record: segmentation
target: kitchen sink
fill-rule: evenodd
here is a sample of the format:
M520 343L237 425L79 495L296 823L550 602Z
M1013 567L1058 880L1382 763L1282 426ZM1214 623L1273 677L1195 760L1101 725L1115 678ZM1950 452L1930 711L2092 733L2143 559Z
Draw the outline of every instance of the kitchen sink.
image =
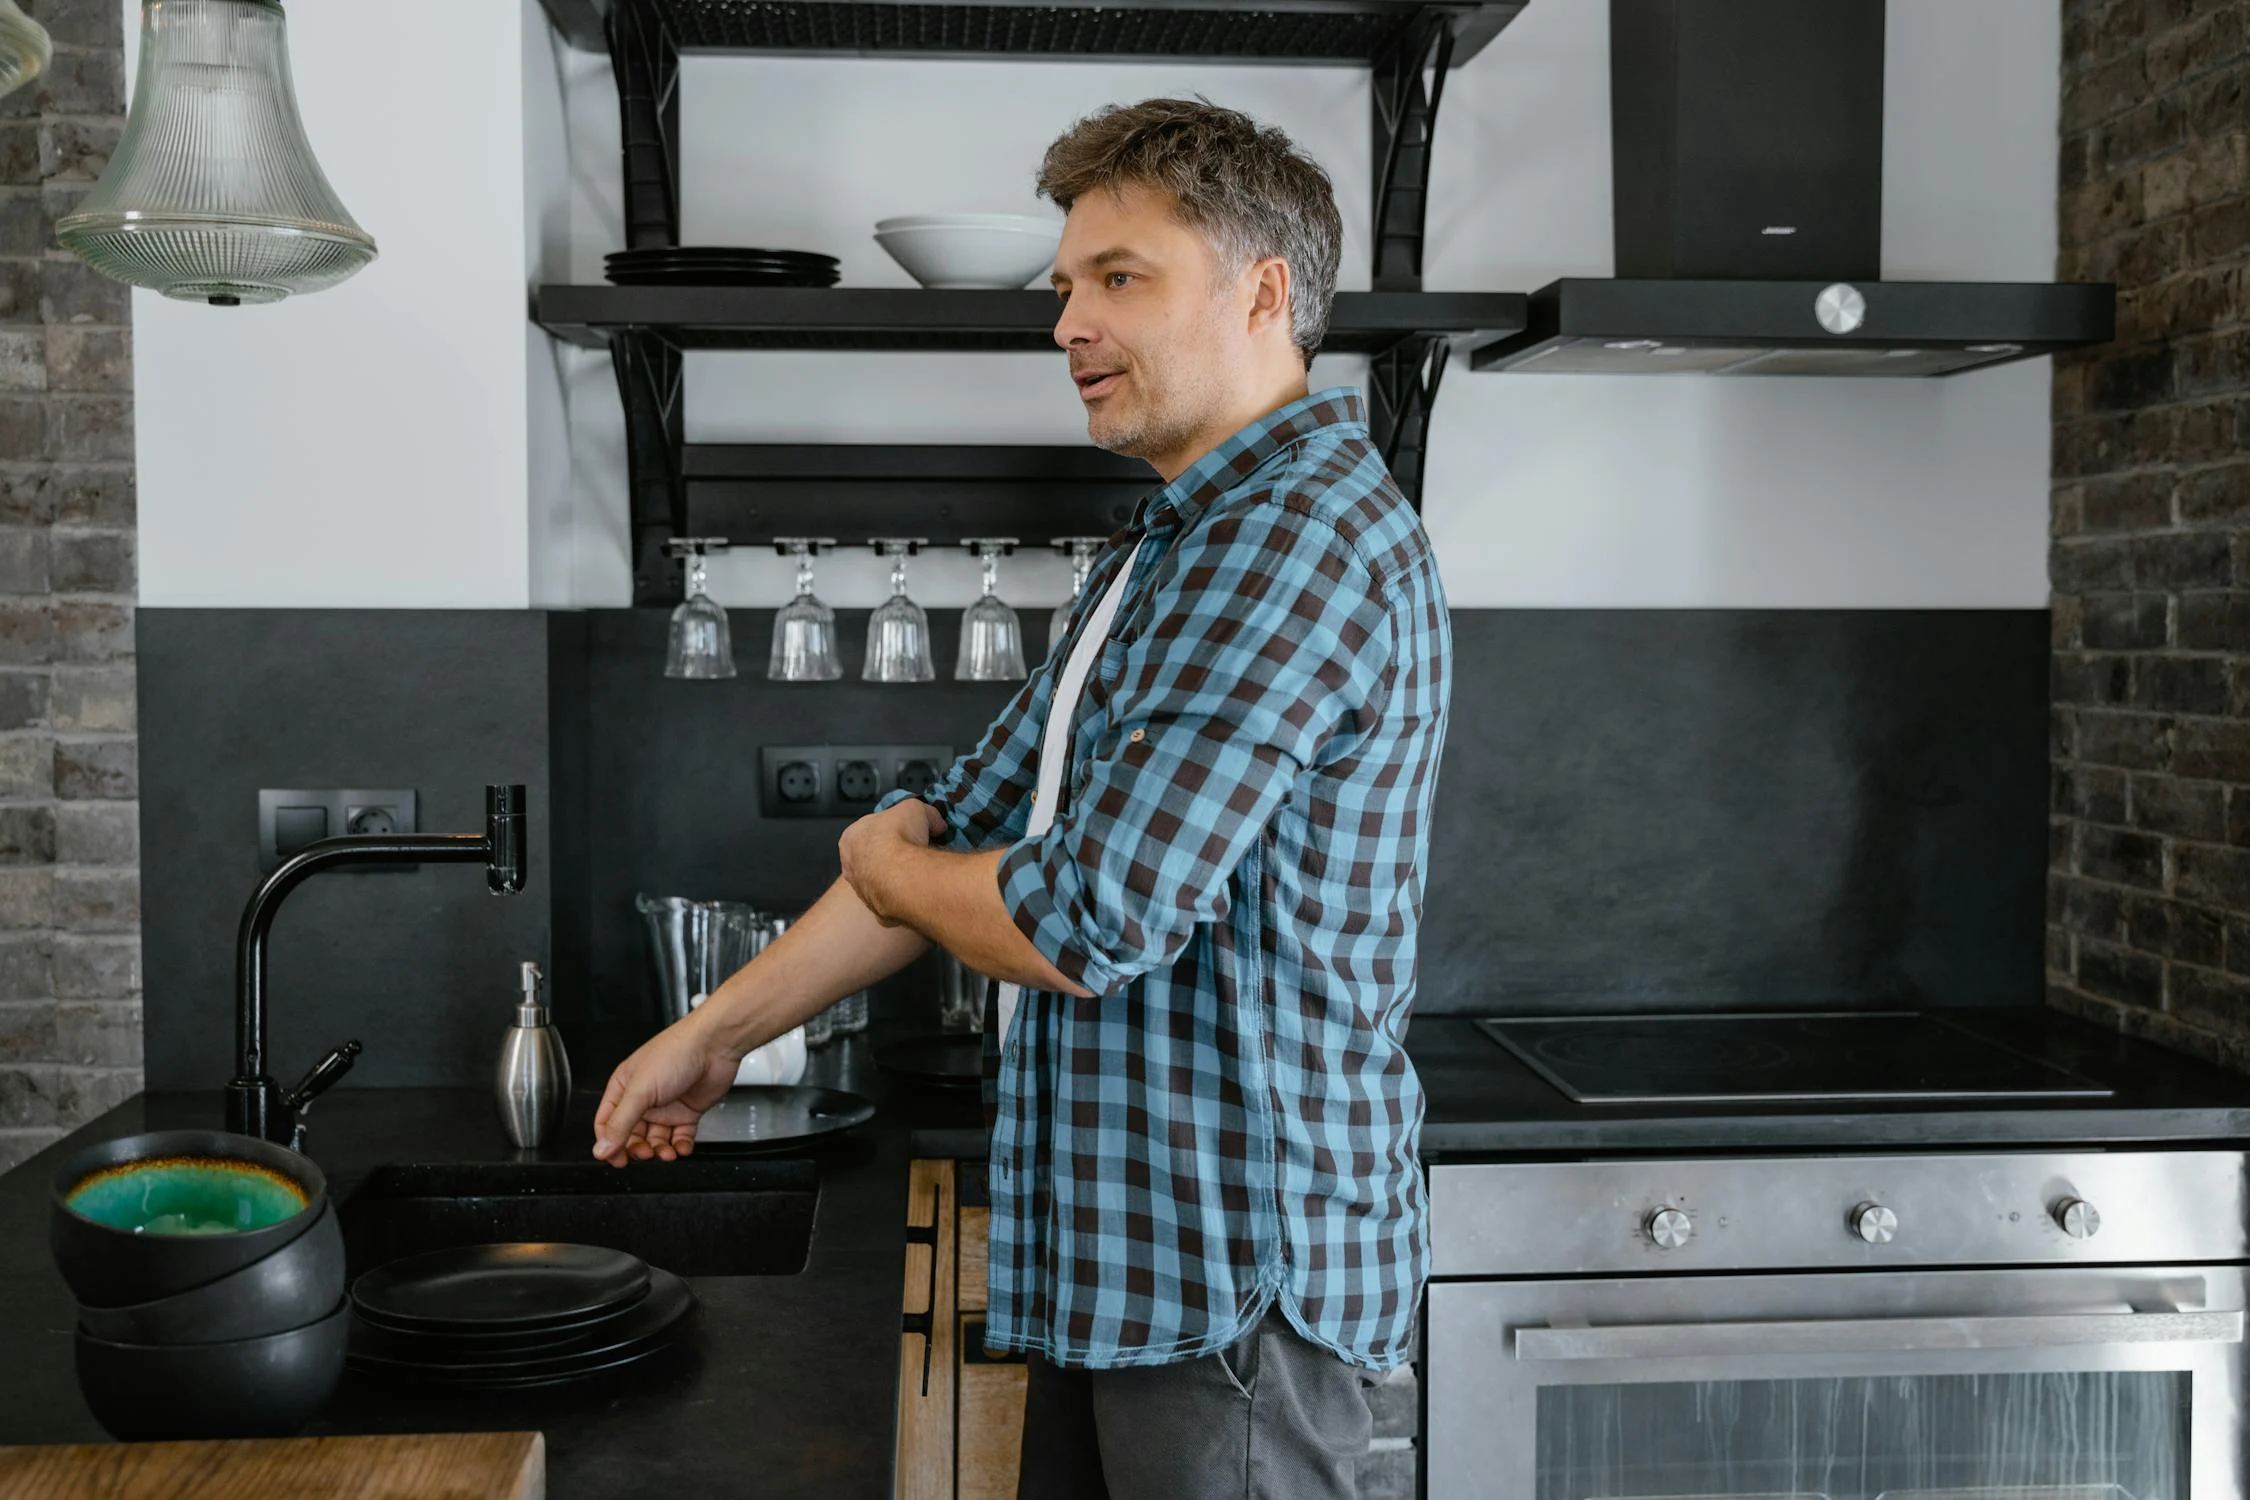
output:
M681 1276L792 1276L805 1266L819 1194L815 1164L799 1160L689 1160L620 1170L594 1162L389 1165L372 1171L337 1202L351 1275L411 1254L475 1244L510 1241L562 1241L620 1249Z

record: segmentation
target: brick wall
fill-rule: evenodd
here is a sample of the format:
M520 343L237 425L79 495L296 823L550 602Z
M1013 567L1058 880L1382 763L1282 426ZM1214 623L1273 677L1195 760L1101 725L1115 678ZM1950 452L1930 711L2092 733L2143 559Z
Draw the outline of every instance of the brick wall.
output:
M2047 965L2054 1004L2250 1072L2250 320L2250 0L2065 0L2059 186L2060 276L2116 281L2120 293L2117 342L2055 363L2053 449L2053 820Z
M52 71L0 102L0 1169L16 1162L141 1086L137 761L133 664L134 502L129 295L53 248L52 224L99 174L123 124L122 7L116 0L23 0L56 42Z

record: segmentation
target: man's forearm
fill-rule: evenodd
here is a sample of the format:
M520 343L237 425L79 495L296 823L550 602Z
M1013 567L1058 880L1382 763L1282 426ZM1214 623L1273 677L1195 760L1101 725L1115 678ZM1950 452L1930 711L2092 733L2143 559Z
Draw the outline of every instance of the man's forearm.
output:
M965 854L903 844L887 849L879 877L881 915L917 932L948 950L974 971L1026 987L1084 996L1093 993L1065 977L1020 931L999 891L998 868L1004 850Z
M926 951L929 943L910 926L887 926L874 915L846 881L838 880L806 913L756 959L725 982L696 1014L714 1029L713 1038L727 1050L741 1054L798 1026L837 1000L893 974Z

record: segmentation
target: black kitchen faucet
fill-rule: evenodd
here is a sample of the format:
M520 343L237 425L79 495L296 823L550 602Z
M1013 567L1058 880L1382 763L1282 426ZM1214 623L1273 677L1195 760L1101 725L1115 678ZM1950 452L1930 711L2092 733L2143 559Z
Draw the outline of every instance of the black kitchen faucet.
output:
M267 1071L266 946L268 933L283 897L310 876L338 866L391 863L485 863L490 892L505 895L521 892L527 868L527 817L524 785L487 785L484 834L371 834L338 836L313 842L283 863L260 886L245 909L238 936L237 1036L238 1072L227 1088L227 1129L291 1146L299 1143L301 1112L347 1071L362 1048L358 1040L347 1041L326 1055L295 1087L285 1093Z

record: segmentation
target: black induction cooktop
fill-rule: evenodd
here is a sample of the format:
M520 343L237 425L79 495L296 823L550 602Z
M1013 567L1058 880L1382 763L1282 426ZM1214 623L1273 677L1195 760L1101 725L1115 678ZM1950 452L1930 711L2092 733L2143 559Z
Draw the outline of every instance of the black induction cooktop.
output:
M1572 1100L1587 1105L1701 1104L2093 1099L2110 1097L2111 1089L1967 1032L1932 1015L1912 1012L1494 1018L1476 1022L1483 1031Z

